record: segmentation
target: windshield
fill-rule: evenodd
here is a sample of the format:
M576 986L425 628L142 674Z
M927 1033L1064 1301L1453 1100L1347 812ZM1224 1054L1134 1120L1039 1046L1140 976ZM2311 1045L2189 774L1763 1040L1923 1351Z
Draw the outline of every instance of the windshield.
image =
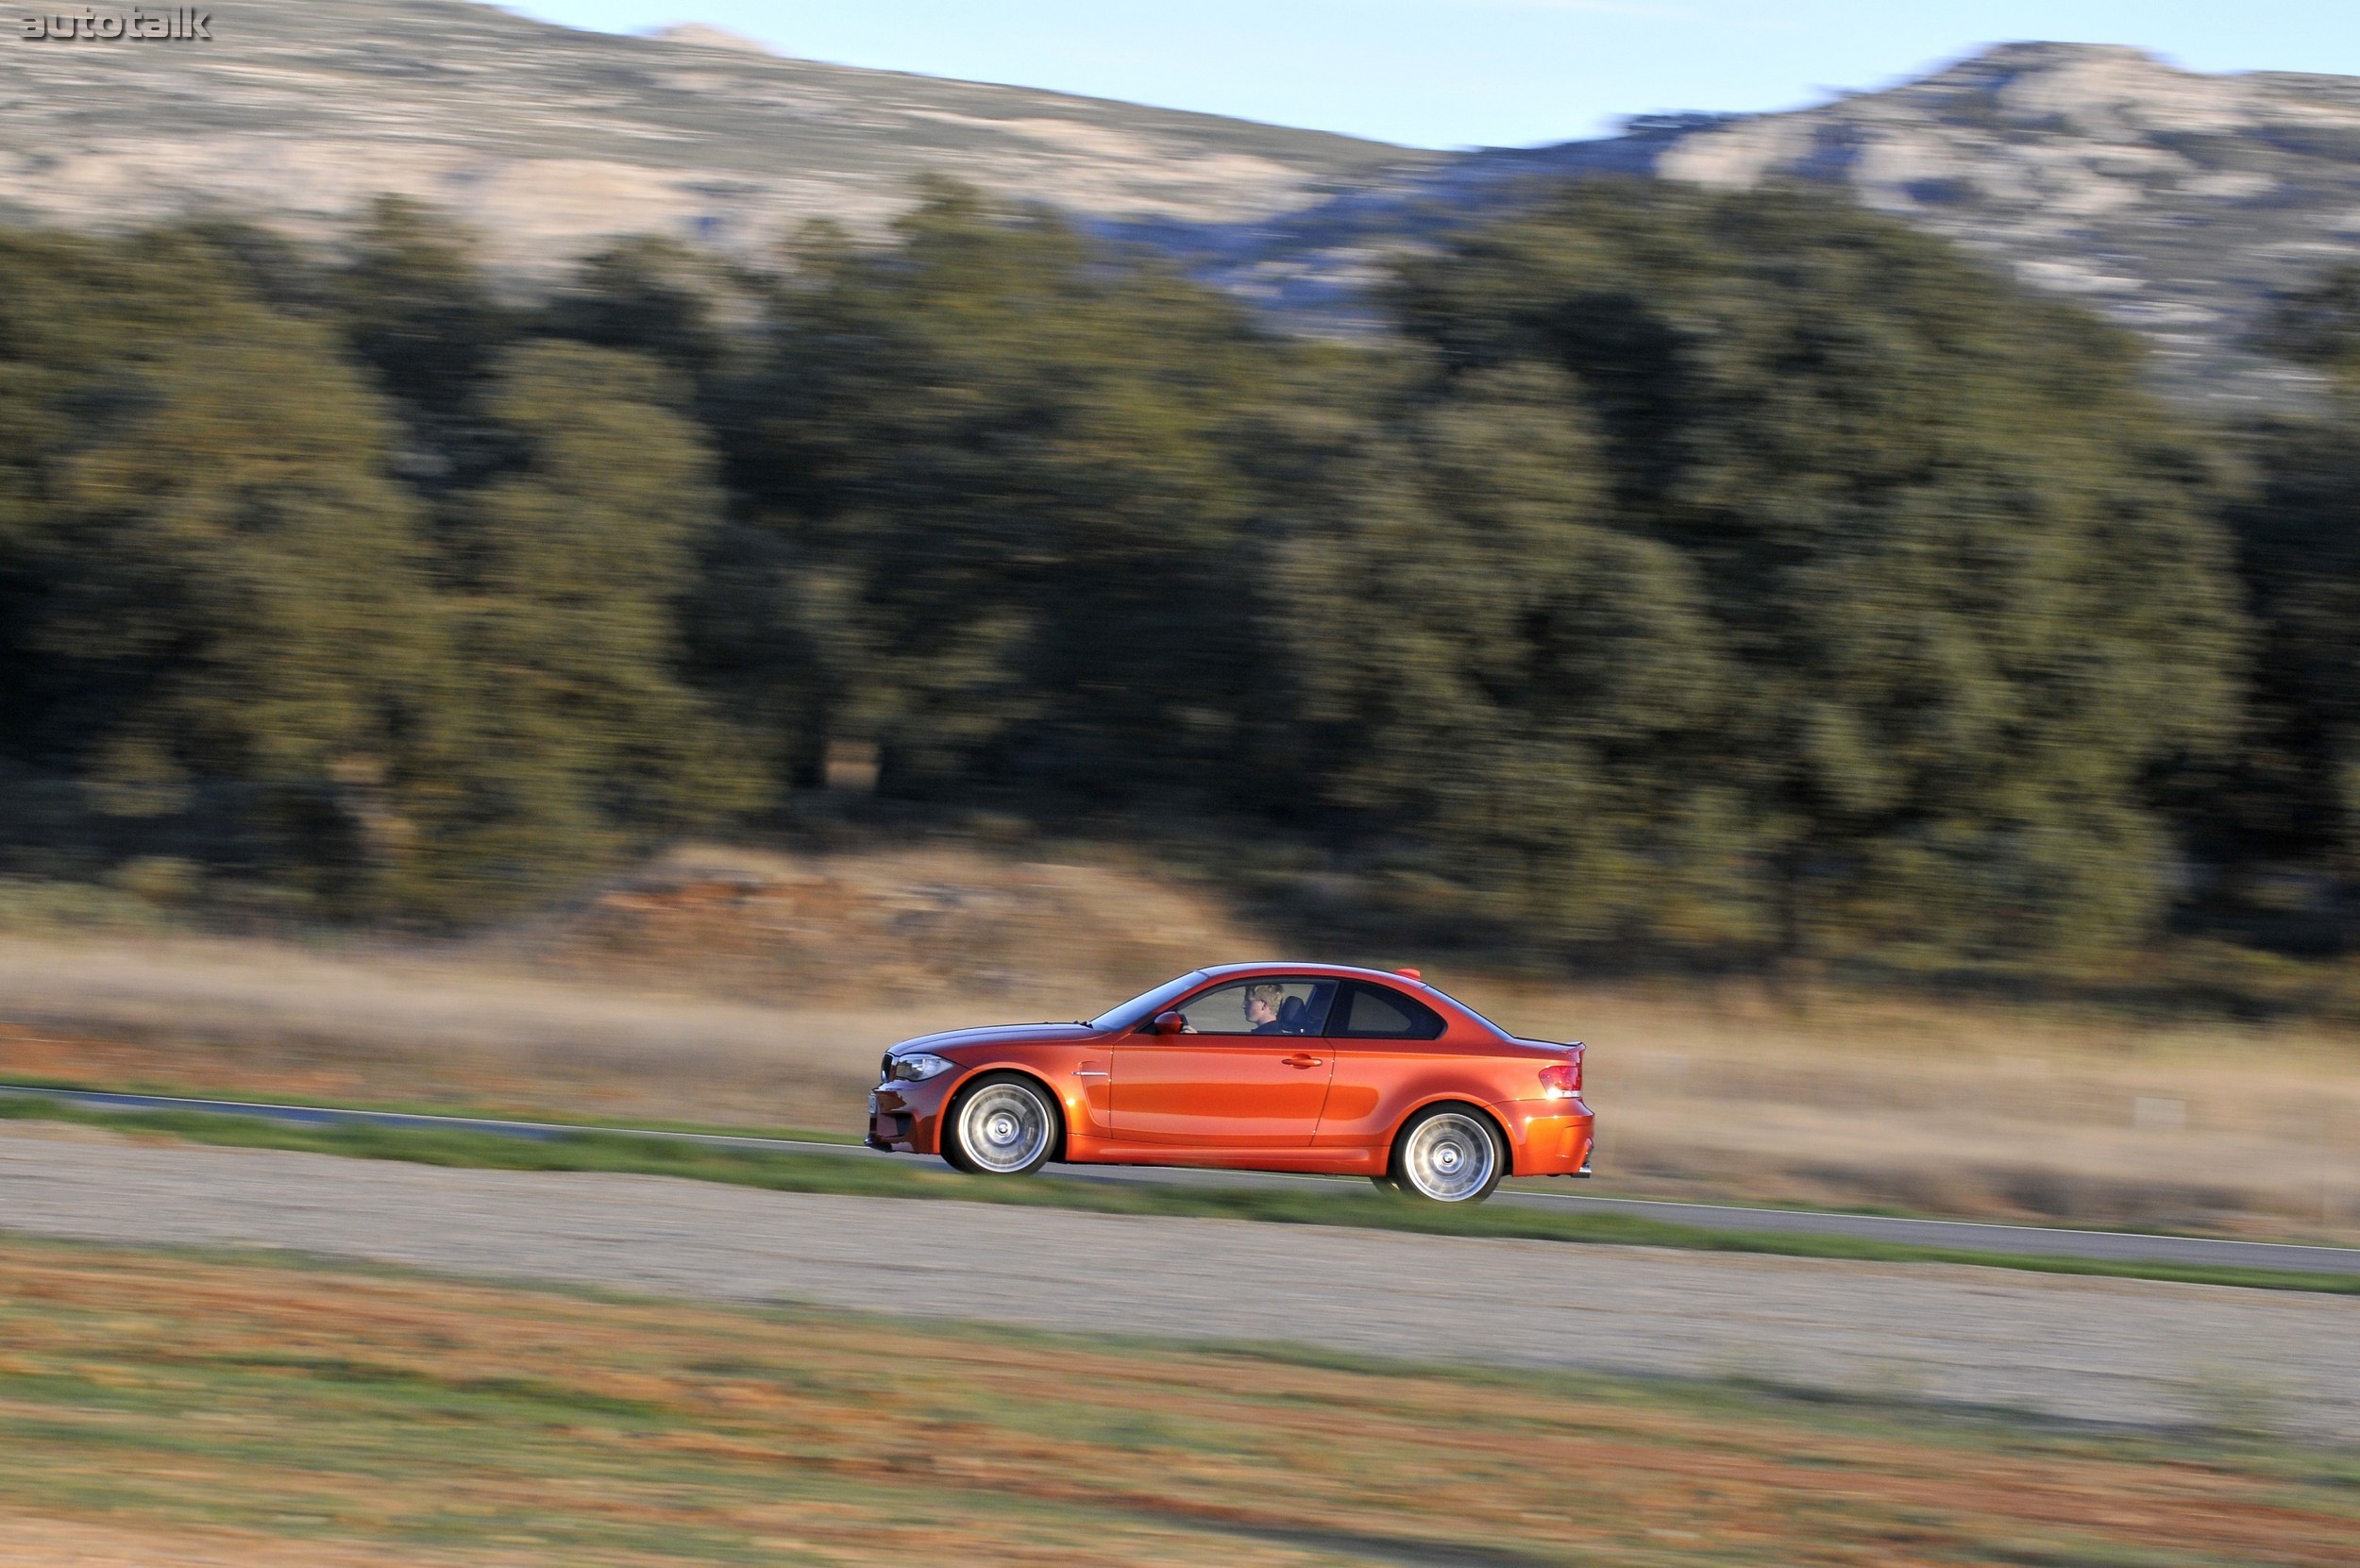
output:
M1206 978L1203 971L1191 971L1135 998L1087 1021L1091 1027L1102 1030L1119 1030L1132 1027L1150 1019Z

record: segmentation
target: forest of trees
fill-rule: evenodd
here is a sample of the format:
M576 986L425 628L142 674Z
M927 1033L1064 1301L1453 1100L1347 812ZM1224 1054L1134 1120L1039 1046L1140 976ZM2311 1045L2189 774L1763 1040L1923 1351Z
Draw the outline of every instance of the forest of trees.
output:
M525 299L436 213L389 199L332 252L220 221L114 239L0 231L0 864L20 877L141 880L194 908L452 929L565 892L669 836L792 832L835 747L875 748L880 800L918 822L985 811L1060 835L1187 837L1547 950L1737 965L1865 953L1918 964L2071 965L2190 932L2309 954L2342 952L2360 868L2360 273L2331 274L2279 307L2265 346L2340 387L2309 414L2207 426L2157 401L2133 339L1903 227L1819 194L1593 182L1399 266L1383 295L1396 330L1355 344L1283 336L1233 300L1034 211L939 184L882 241L816 228L770 273L649 240L619 244Z

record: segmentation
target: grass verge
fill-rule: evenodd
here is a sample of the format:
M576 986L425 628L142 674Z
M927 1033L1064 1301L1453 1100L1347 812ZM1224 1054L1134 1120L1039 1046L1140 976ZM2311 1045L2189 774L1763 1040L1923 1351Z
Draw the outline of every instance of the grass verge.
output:
M5 1088L51 1091L60 1094L111 1094L195 1101L243 1101L323 1110L353 1110L409 1116L532 1122L587 1130L658 1131L711 1136L757 1138L857 1146L861 1135L840 1129L775 1125L726 1124L648 1116L604 1117L569 1111L544 1111L531 1106L460 1100L413 1101L344 1097L327 1098L292 1091L211 1091L186 1084L139 1080L106 1082L11 1072L5 1079Z
M983 1178L905 1162L734 1148L590 1130L535 1139L468 1131L348 1124L303 1125L250 1117L187 1111L115 1112L35 1097L0 1097L0 1120L61 1121L216 1145L286 1150L457 1167L548 1172L604 1172L678 1176L776 1190L917 1199L948 1199L1105 1213L1220 1217L1270 1222L1323 1224L1453 1236L1649 1246L1885 1262L1964 1264L2047 1273L2360 1295L2360 1276L2137 1260L2092 1259L1927 1246L1836 1236L1737 1231L1677 1224L1637 1216L1560 1212L1498 1204L1464 1209L1423 1205L1372 1191L1113 1184L1049 1175L1019 1180Z
M877 1565L928 1560L983 1568L1250 1568L1777 1565L1906 1568L1969 1562L2321 1568L2346 1562L2360 1513L2355 1457L2251 1431L2196 1426L2173 1433L2097 1431L1872 1397L1811 1402L1755 1388L1531 1372L1502 1374L796 1310L762 1311L461 1282L295 1260L200 1257L0 1239L0 1451L11 1456L0 1501L0 1560L21 1564L161 1560L205 1568L418 1568L530 1562Z

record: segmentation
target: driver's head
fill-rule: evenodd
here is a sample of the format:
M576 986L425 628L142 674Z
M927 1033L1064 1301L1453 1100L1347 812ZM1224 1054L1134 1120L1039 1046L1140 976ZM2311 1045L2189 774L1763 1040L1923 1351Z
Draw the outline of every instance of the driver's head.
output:
M1262 984L1249 986L1245 994L1244 1014L1249 1022L1256 1025L1274 1021L1285 995L1283 986L1276 984Z

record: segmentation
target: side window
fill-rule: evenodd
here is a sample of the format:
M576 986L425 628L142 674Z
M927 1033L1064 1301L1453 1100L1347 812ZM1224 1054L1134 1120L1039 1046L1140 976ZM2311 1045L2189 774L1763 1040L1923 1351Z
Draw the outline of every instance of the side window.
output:
M1337 986L1334 981L1275 977L1221 986L1199 994L1180 1006L1189 1033L1212 1036L1298 1036L1321 1034Z
M1357 983L1347 987L1339 1015L1340 1022L1329 1031L1330 1035L1354 1037L1430 1040L1440 1037L1445 1025L1440 1015L1408 996L1387 987Z

